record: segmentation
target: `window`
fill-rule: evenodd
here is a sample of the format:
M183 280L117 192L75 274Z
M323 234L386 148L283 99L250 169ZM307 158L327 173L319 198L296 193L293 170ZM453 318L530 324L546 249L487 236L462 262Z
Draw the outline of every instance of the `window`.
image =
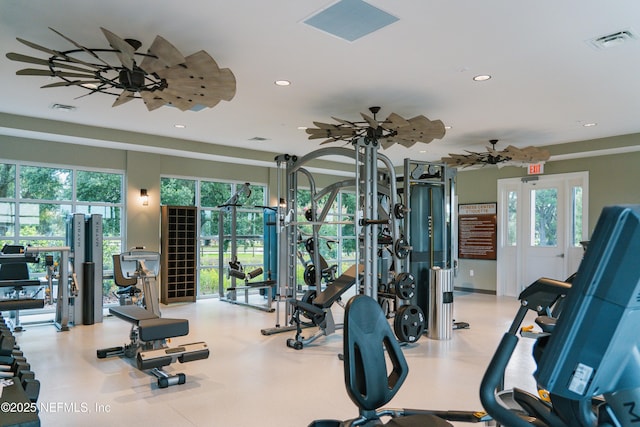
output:
M243 267L248 271L264 265L264 227L263 210L266 203L267 188L261 185L250 185L251 194L239 191L243 189L244 183L223 182L200 179L191 179L162 177L161 182L161 203L166 205L183 206L199 206L199 228L198 297L218 295L220 291L220 277L223 281L223 293L231 282L224 271L220 271L220 252L223 258L222 269L226 269L232 256L231 248L232 209L223 207L237 192L241 193L236 202L235 210L236 220L236 254ZM222 225L222 242L220 242L220 225Z
M507 237L506 246L517 246L517 211L518 191L509 191L507 197L507 217Z
M122 231L124 203L122 196L123 192L124 176L123 172L97 171L66 167L59 167L25 164L0 163L0 245L7 244L31 245L35 247L52 246L66 246L66 220L72 213L101 214L103 218L103 269L108 272L113 271L112 254L121 252L123 240ZM108 303L113 285L109 274L103 274L106 278L103 283L103 294ZM45 265L34 264L28 266L35 276L45 275Z
M572 243L575 248L581 246L581 241L583 241L582 228L583 230L583 188L580 186L576 186L572 188L571 196L572 198Z
M532 190L531 195L532 221L531 246L555 247L558 246L557 233L557 216L558 194L557 188L545 188L547 189Z

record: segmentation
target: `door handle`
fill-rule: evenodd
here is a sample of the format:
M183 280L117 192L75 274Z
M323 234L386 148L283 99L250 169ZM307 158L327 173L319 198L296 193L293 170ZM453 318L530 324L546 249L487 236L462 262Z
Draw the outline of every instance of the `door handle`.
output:
M565 257L565 254L564 253L556 255L556 257L563 258Z

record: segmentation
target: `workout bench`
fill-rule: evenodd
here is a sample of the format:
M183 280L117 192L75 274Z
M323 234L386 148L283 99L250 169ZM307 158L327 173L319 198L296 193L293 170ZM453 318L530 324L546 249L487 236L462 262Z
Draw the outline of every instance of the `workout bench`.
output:
M144 308L133 305L110 307L109 312L114 316L131 323L130 343L123 346L97 350L97 357L102 359L113 356L125 356L131 358L135 357L138 369L147 370L157 378L158 388L165 388L171 385L182 384L186 383L186 376L182 373L170 375L161 369L177 361L184 363L196 360L207 359L210 353L207 344L203 342L198 342L186 344L175 347L167 347L166 339L188 335L189 331L188 319L162 318Z
M293 299L289 299L289 303L295 308L292 315L292 321L296 326L296 336L287 340L287 346L298 350L302 349L304 345L311 343L321 336L328 336L343 326L335 323L331 311L331 306L340 299L343 294L356 283L356 277L361 278L364 271L364 265L353 265L332 282L321 292L316 294L311 293L308 297L301 300ZM302 330L303 326L317 326L319 329L315 334L306 339L302 335ZM311 323L305 322L300 318L301 314L311 320Z

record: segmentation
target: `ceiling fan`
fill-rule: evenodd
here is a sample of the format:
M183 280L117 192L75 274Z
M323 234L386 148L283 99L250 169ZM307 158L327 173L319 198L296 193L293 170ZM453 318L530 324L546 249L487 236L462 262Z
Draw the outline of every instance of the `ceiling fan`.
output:
M491 147L486 147L488 152L480 153L466 151L470 154L454 154L450 153L450 157L443 157L441 161L452 167L467 167L477 165L498 165L498 167L508 164L513 165L524 165L546 161L550 158L550 154L548 150L530 146L524 148L520 148L510 145L505 149L501 151L496 150L497 139L490 139Z
M330 124L318 122L313 122L316 127L305 129L309 135L308 139L317 139L324 138L323 144L339 141L352 141L361 137L366 137L378 140L385 149L396 143L410 148L417 142L429 143L434 139L442 139L445 134L445 127L441 120L430 120L422 115L406 119L395 113L391 113L384 121L377 121L376 114L380 111L380 107L370 107L369 110L374 117L361 113L362 121L349 121L332 117L338 124Z
M73 86L81 87L89 91L85 96L97 93L102 93L118 96L112 106L118 106L134 99L142 99L149 112L167 104L176 107L183 111L214 107L222 100L229 101L235 96L236 82L234 74L227 68L220 68L209 54L202 50L185 57L170 43L158 34L146 53L136 52L142 45L139 40L121 38L105 28L101 29L111 48L87 48L67 37L54 29L50 29L76 47L74 49L62 51L47 48L20 38L16 38L22 44L50 55L48 58L39 58L11 52L6 55L10 60L43 66L45 69L28 68L17 71L17 75L58 77L61 81L42 86L42 88Z

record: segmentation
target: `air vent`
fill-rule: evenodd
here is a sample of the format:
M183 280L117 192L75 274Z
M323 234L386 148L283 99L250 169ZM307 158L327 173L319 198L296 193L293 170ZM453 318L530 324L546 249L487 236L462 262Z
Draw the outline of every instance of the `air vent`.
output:
M613 47L618 46L624 43L635 40L639 37L630 29L625 30L619 31L614 33L597 37L588 41L592 46L598 49L607 49Z
M362 0L341 0L318 12L305 20L304 23L332 35L343 39L352 42L364 36L398 21L398 18L373 6Z
M55 103L50 106L51 109L55 110L69 112L74 111L78 108L77 107L69 105Z
M269 139L267 138L261 137L255 136L257 137L250 138L249 141L266 141Z

